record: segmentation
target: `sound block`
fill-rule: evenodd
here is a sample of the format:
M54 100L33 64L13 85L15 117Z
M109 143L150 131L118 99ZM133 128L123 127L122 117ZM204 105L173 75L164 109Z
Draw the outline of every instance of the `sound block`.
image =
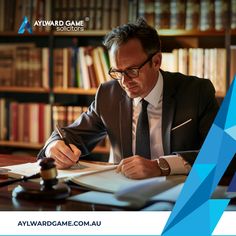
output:
M34 189L28 187L24 187L20 185L13 189L12 196L16 198L30 200L59 200L67 198L70 194L70 187L63 183L59 183L59 184L53 186L52 188L48 189L42 189L40 185L39 186L38 188L34 188Z

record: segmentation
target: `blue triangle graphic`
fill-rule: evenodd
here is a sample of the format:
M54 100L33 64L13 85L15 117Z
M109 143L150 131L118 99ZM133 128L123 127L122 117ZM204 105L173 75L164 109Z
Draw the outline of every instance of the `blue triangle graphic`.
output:
M25 28L31 35L32 33L32 29L27 17L25 15L24 17L20 27L18 31L18 34L22 34L25 32Z

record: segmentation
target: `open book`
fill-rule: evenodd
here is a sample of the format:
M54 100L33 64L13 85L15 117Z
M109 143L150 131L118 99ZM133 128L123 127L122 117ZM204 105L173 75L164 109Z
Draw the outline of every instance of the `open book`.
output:
M78 165L72 167L66 170L58 170L58 179L64 181L69 180L77 184L96 191L101 191L104 193L93 192L89 192L92 203L100 197L100 203L105 205L104 199L112 198L112 202L116 204L126 205L130 205L138 207L142 206L153 196L169 189L185 181L186 176L180 176L156 177L147 179L139 180L130 179L115 171L116 165L100 164L89 162L80 161ZM9 177L18 178L22 176L29 176L38 173L40 170L39 161L34 163L29 163L10 166L5 166L9 171L8 173ZM85 201L80 198L84 196L80 194L80 195L69 198L72 200ZM86 202L89 196L85 193Z
M75 176L80 176L103 171L115 169L117 165L98 164L90 162L80 161L79 164L75 165L68 169L64 170L58 170L58 174L57 178L60 180L65 180L70 179ZM8 170L8 176L12 178L19 178L23 176L30 176L32 175L40 172L40 169L39 162L35 162L33 163L28 163L16 165L14 165L2 167Z
M80 161L78 165L74 166L69 169L63 170L58 170L58 174L57 178L60 180L69 180L77 184L94 190L106 192L114 193L120 190L130 188L134 188L134 191L137 191L137 185L148 190L153 190L153 185L158 185L160 190L163 191L180 183L184 181L185 177L177 176L161 177L149 178L151 179L138 180L130 179L121 174L115 171L117 165L99 164L90 162ZM3 168L8 169L8 176L14 178L19 178L22 176L29 176L38 173L40 170L39 161L34 163L29 163L17 165L7 166Z

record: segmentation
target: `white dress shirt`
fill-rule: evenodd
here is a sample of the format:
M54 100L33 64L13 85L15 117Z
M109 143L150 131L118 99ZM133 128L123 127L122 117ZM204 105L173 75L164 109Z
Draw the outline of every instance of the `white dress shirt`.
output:
M191 167L182 157L178 155L174 155L164 156L162 137L162 115L163 93L163 77L159 71L159 76L156 84L151 91L144 99L149 102L147 109L148 115L150 134L150 139L151 159L154 160L160 157L165 158L169 165L171 170L170 174L186 174L190 171ZM133 99L133 106L132 129L132 148L133 154L135 154L136 136L136 128L139 114L141 110L141 105L140 101L143 98L139 97Z

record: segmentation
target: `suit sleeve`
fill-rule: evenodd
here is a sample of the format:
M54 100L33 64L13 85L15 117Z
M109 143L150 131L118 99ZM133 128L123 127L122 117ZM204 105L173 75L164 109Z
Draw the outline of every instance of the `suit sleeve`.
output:
M204 79L201 80L199 91L199 95L198 118L198 129L199 137L201 145L202 145L204 141L213 122L219 108L218 103L215 97L215 90L210 80ZM188 150L190 151L178 152L179 156L180 155L192 166L198 154L199 150Z
M102 89L100 85L96 94L95 99L89 107L87 111L82 114L79 118L74 121L74 123L64 128L65 134L70 144L73 144L78 147L81 151L82 155L86 155L96 146L98 142L102 140L107 134L106 129L100 117L98 105L99 95ZM61 140L58 134L55 130L46 142L45 146L41 149L37 157L41 158L45 157L45 151L48 145L52 142L56 140Z

